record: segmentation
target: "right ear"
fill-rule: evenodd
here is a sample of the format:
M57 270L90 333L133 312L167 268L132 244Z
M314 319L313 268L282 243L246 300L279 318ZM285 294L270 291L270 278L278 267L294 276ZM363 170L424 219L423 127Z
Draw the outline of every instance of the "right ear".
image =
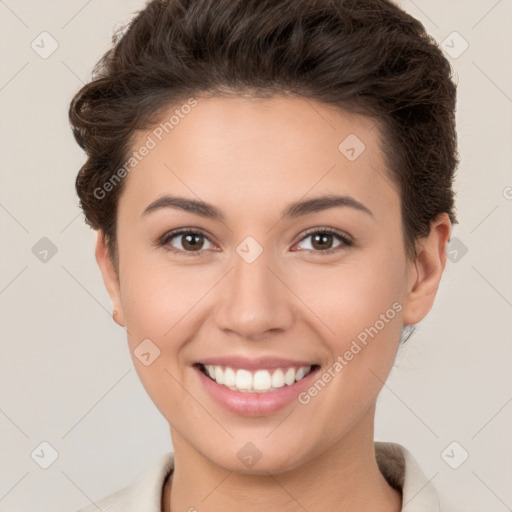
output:
M106 243L104 234L101 230L97 230L97 239L96 243L95 256L102 275L105 286L112 302L113 308L117 313L115 320L120 326L125 326L124 317L124 313L121 300L120 285L118 277L110 254Z

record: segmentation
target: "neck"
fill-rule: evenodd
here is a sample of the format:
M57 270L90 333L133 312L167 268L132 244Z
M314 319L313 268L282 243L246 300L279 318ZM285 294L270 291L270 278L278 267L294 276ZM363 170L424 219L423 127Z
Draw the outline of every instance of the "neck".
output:
M181 510L189 510L234 512L240 510L241 502L245 512L268 511L291 512L299 509L311 511L326 510L341 512L400 512L402 505L401 493L390 486L379 470L375 457L373 434L373 426L375 407L373 407L347 435L321 453L306 461L295 469L283 473L260 475L240 474L222 468L200 454L177 432L171 429L174 451L175 467L163 490L163 512L175 512Z

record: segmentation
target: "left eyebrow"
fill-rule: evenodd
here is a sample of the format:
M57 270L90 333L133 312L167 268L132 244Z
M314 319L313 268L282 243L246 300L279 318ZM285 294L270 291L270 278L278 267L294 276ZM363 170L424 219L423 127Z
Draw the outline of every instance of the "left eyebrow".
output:
M336 207L347 207L355 209L365 213L373 217L371 210L355 199L349 196L331 195L333 194L302 201L297 201L288 206L281 219L287 219L294 218ZM183 197L173 196L166 195L154 201L146 207L142 215L145 215L153 211L164 208L177 208L203 217L215 219L223 221L225 217L219 209L208 203Z
M282 217L283 219L294 218L336 207L349 207L365 213L373 217L372 211L360 202L349 196L343 196L330 194L330 195L323 196L304 201L299 201L291 204Z

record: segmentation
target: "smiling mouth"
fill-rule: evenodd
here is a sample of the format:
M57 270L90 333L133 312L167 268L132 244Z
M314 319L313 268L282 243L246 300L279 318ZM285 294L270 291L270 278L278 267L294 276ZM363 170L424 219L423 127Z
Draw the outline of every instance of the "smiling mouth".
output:
M234 369L228 366L206 365L197 362L194 366L198 368L204 375L218 384L235 391L251 393L264 393L278 390L282 388L292 386L304 378L311 373L318 370L320 366L316 364L308 366L275 368L271 370L263 369L251 371L244 369Z

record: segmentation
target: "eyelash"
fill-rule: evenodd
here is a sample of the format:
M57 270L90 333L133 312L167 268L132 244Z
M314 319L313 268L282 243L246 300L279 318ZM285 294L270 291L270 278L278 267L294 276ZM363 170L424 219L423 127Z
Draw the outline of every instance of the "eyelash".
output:
M304 250L309 253L314 254L327 255L344 250L353 245L353 243L347 236L340 232L331 228L314 228L314 229L307 231L301 239L296 243L301 243L302 242L311 235L320 233L333 235L343 242L343 245L326 250ZM181 229L167 233L160 238L157 243L157 247L162 247L171 252L178 254L183 254L187 256L201 256L206 250L203 249L198 251L185 251L179 250L167 245L172 239L181 235L190 234L203 236L211 242L205 233L200 230L192 229Z

